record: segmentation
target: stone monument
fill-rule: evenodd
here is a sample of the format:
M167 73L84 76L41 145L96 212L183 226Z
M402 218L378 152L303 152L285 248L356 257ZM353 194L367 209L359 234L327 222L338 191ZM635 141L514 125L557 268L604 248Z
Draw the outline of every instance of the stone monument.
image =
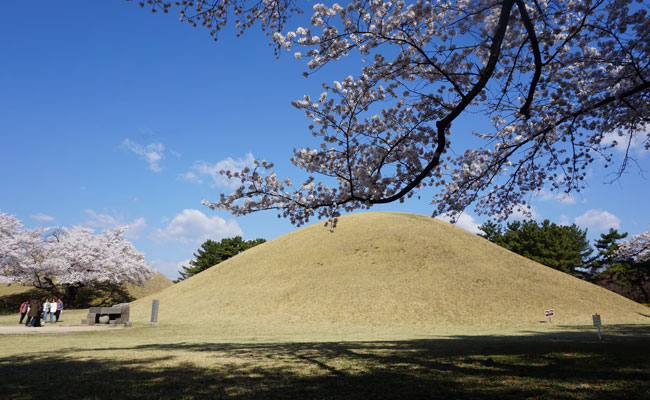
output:
M126 327L131 326L131 322L129 321L130 313L130 307L129 303L123 303L108 307L92 307L90 308L86 318L81 321L81 324L91 326L97 324L107 324L110 326L124 325Z
M159 304L159 300L155 299L152 302L152 309L151 318L150 322L146 323L149 325L158 325L158 316Z

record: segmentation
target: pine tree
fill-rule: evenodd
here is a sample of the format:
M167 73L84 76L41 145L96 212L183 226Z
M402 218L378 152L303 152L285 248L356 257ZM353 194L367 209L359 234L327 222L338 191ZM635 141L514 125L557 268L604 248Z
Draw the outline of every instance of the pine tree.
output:
M533 220L514 221L507 224L505 228L499 224L488 222L479 227L484 232L482 236L507 249L528 258L547 266L574 275L579 275L579 269L584 267L588 257L592 250L586 237L586 230L582 230L574 224L570 226L558 225L547 220L539 223Z
M599 239L597 239L594 245L598 253L590 260L588 267L593 275L598 272L602 272L602 270L611 266L618 261L616 255L619 248L618 241L627 237L627 233L619 233L616 229L610 228L609 232L601 234Z
M179 282L222 262L248 249L265 242L267 240L260 238L252 240L244 241L240 235L233 238L225 238L218 242L211 240L205 241L193 256L194 260L189 261L190 266L182 266L183 270L179 272L181 276L174 282Z
M488 221L478 227L484 233L478 235L496 244L503 245L503 225L499 224L492 221Z

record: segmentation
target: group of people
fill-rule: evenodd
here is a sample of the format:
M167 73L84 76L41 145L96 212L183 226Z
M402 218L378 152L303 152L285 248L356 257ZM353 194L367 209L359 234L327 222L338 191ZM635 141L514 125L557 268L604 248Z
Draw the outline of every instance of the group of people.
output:
M36 327L41 326L41 319L45 324L47 321L47 317L49 314L49 322L52 323L55 318L54 324L58 322L61 313L63 309L63 302L61 298L55 299L45 299L42 303L38 298L33 298L30 300L22 303L19 309L21 316L19 324L22 324L26 316L27 318L25 326L29 327Z

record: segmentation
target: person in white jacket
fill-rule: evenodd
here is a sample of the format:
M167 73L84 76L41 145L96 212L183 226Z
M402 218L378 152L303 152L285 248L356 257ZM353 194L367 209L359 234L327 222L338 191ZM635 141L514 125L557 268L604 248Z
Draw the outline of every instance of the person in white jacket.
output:
M50 309L50 304L49 299L45 299L42 306L43 307L43 311L42 320L44 324L46 321L47 314L49 313Z
M55 314L57 310L57 303L56 299L51 299L53 300L49 303L50 305L50 315L49 322L52 323L53 317Z

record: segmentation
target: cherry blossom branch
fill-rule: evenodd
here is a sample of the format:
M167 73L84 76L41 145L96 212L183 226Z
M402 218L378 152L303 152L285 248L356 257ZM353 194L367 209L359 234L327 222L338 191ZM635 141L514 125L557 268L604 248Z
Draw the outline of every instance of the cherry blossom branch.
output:
M330 217L340 210L366 209L372 205L404 200L425 186L437 186L434 198L437 213L460 211L475 202L478 213L507 212L523 202L523 196L547 185L569 191L582 189L586 166L602 155L610 163L614 158L604 136L628 128L630 140L646 133L650 112L650 22L645 8L632 5L633 0L533 1L530 8L524 0L494 1L490 0L427 2L355 1L342 5L314 4L309 28L280 32L294 5L287 1L263 0L243 9L243 2L212 1L206 4L222 7L210 19L225 24L228 13L260 17L263 29L273 29L273 41L280 49L305 48L306 52L294 52L296 58L308 57L307 67L311 76L328 64L358 53L363 63L358 74L326 85L317 101L307 95L293 104L311 120L310 133L322 142L317 148L297 148L291 161L309 174L319 174L335 184L318 182L311 176L295 188L289 179L280 180L271 169L273 164L257 160L253 170L223 172L227 177L242 183L237 190L213 203L204 201L209 207L226 209L236 215L273 209L300 225L314 215ZM452 126L460 117L478 114L482 118L472 133L476 140L455 141L452 150ZM645 148L650 149L650 140L644 139ZM620 167L628 167L626 157Z
M419 185L424 179L428 177L432 170L438 166L441 155L444 153L446 140L445 134L450 125L467 107L470 103L483 89L492 75L498 59L503 39L508 25L508 21L514 0L507 0L503 2L497 26L495 30L494 37L490 50L490 56L487 64L479 80L474 86L447 115L445 118L436 122L437 132L437 146L433 158L422 171L410 182L399 191L393 195L382 199L363 199L372 204L380 204L392 202L404 196Z
M517 4L523 24L526 29L528 37L534 57L534 65L535 69L533 77L529 86L528 94L525 102L520 109L520 113L525 116L526 120L530 118L530 109L541 74L543 64L537 38L534 27L526 9L526 6L522 0L516 0Z

